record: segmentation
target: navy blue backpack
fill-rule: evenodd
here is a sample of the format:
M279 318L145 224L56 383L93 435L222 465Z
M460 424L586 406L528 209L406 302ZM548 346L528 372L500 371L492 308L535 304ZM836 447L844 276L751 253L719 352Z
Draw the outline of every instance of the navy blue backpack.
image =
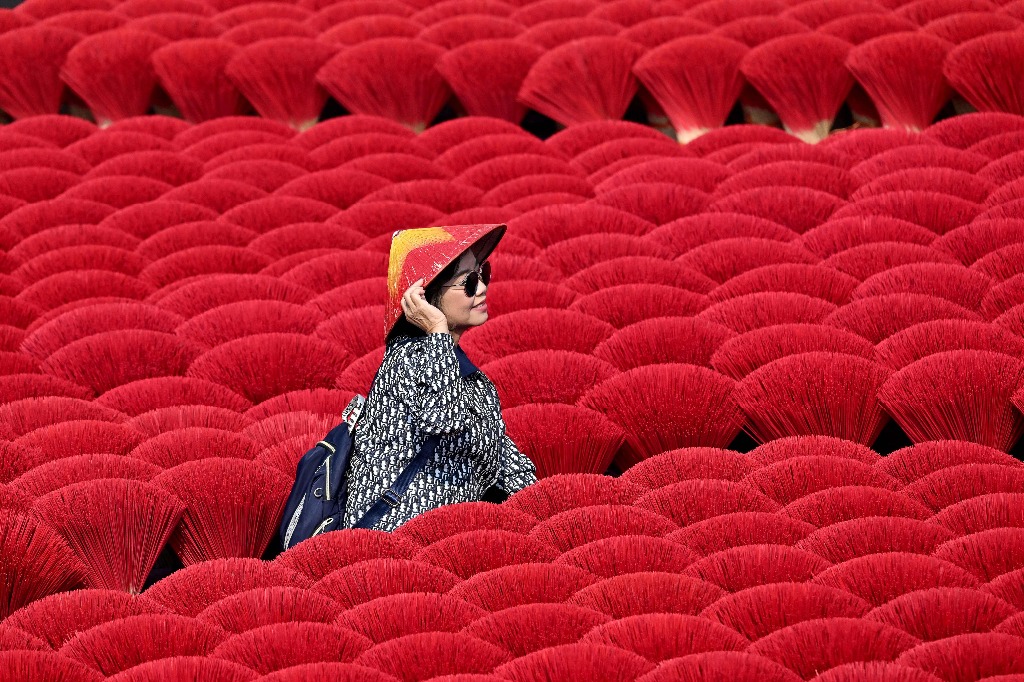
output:
M365 404L365 397L357 394L342 413L342 421L304 455L298 463L295 482L286 504L279 532L284 550L306 539L342 527L347 497L347 476L354 443L353 431ZM389 511L399 505L413 479L423 468L436 448L439 438L433 437L424 442L417 455L365 514L354 524L352 528L371 528ZM399 339L400 344L409 339Z

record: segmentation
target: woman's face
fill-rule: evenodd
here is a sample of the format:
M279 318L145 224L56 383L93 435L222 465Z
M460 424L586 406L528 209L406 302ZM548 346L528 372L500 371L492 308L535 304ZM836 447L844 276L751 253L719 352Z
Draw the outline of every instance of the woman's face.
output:
M447 287L442 290L440 302L440 307L448 320L449 328L466 328L482 325L488 318L486 298L488 288L481 279L477 286L476 294L473 298L466 296L464 283L468 275L480 267L475 253L471 250L463 254L459 260L455 275L445 283Z

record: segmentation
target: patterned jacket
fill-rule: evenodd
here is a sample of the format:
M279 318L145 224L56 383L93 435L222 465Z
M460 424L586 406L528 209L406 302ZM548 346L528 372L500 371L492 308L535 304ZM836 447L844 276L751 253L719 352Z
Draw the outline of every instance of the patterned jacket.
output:
M403 500L373 527L378 530L390 531L422 512L446 504L479 500L491 485L511 494L536 481L535 467L506 434L497 392L492 382L471 362L449 333L433 333L401 345L388 344L378 377L372 387L355 430L354 445L348 476L348 491L344 527L351 527L372 505L414 457L420 443L436 433L441 435L438 447L422 471L413 480Z

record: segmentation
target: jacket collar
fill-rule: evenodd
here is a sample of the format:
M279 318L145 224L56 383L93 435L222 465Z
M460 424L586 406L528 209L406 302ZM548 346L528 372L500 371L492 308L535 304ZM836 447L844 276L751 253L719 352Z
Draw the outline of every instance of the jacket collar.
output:
M465 378L474 372L478 371L478 367L472 362L461 348L460 346L455 346L455 351L458 361L461 378Z

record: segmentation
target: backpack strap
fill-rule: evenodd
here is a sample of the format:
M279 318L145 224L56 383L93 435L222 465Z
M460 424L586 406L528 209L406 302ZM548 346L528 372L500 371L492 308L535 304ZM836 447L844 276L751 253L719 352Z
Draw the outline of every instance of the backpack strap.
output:
M412 481L418 473L422 471L430 457L434 452L440 440L440 436L432 436L422 444L416 456L403 470L392 484L381 493L380 497L360 519L354 524L352 528L372 528L386 513L399 506Z

